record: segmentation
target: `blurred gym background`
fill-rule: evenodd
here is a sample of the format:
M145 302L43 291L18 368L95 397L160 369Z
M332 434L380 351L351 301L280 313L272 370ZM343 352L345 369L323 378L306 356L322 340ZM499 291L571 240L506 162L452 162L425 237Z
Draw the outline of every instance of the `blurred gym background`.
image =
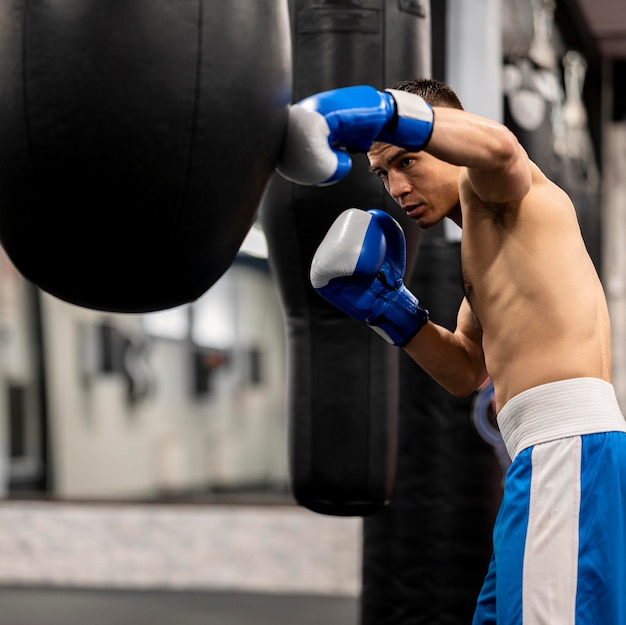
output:
M61 301L25 280L0 249L0 622L7 625L160 622L233 624L325 623L349 625L368 621L363 612L363 519L319 514L295 504L289 485L287 384L289 363L284 312L271 270L266 238L260 221L253 226L228 271L196 302L151 314L100 313ZM512 126L535 160L574 197L588 246L607 290L614 328L614 378L620 397L626 397L626 11L622 0L387 0L427 24L431 75L449 82L470 111L501 120ZM384 2L347 0L309 0L289 4L296 37L299 14L318 12L344 26L364 12L385 12ZM464 622L417 614L396 604L389 607L388 623ZM450 227L445 240L454 241L457 234Z

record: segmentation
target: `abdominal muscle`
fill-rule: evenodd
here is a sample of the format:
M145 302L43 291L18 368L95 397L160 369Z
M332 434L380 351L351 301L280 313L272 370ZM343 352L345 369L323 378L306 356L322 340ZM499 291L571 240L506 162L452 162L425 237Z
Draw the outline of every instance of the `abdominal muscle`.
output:
M572 298L559 302L556 294L538 292L532 300L526 295L515 298L516 304L502 307L502 298L497 298L485 309L490 311L480 320L483 333L483 349L487 370L494 386L498 412L509 399L529 388L560 380L582 377L592 377L610 381L610 331L604 296L598 283L593 288L598 291L594 294L582 294L573 307Z

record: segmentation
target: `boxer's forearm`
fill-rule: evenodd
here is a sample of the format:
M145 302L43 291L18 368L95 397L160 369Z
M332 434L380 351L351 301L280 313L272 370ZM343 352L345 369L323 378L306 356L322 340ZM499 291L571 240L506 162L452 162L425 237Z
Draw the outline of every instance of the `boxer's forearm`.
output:
M428 322L412 339L404 348L407 354L427 373L437 382L454 396L461 397L467 396L477 389L487 376L482 351L467 343L458 335L432 322Z

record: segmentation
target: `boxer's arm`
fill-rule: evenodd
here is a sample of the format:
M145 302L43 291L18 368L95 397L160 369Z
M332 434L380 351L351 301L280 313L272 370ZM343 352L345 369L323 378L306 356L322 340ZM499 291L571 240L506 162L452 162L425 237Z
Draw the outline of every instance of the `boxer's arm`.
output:
M507 203L521 200L529 191L531 183L531 170L528 155L512 132L502 124L459 109L434 107L435 120L431 137L425 150L436 157L456 165L467 167L469 179L475 193L482 201L492 203Z
M477 389L487 377L480 333L475 327L472 314L467 300L463 299L457 318L457 327L453 332L430 321L412 339L404 348L407 354L436 381L453 395L460 397L467 396Z

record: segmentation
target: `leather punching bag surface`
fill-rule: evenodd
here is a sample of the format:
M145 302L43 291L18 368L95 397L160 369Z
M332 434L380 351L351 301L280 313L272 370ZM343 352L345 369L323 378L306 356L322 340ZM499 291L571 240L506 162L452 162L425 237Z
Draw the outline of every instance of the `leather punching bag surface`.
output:
M274 169L282 141L291 94L291 37L287 0L231 0L219 3L208 0L54 0L5 0L0 10L0 241L21 273L41 288L62 299L90 308L126 312L157 310L192 301L206 291L230 265L255 216L261 196Z
M299 187L276 176L271 183L260 212L270 251L270 262L279 287L288 326L289 371L289 446L291 485L295 500L313 511L335 515L369 515L386 507L391 494L396 464L398 391L398 352L364 324L352 320L320 297L309 284L310 259L335 218L348 207L384 208L403 224L407 235L409 267L417 250L418 232L386 194L380 182L368 173L365 155L354 155L352 171L347 178L334 186L322 188ZM380 0L362 2L297 0L291 3L294 56L294 101L317 92L350 85L366 84L381 88L392 86L398 80L428 75L430 70L429 24L425 2L387 2Z

